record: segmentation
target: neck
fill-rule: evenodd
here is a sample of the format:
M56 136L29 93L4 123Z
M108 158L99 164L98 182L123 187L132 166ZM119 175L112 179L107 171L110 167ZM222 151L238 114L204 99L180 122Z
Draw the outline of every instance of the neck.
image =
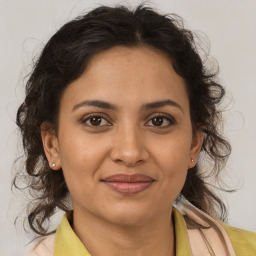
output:
M173 222L171 216L171 208L156 218L148 220L142 224L136 225L120 225L102 220L86 212L82 214L81 212L74 210L73 223L73 229L91 255L96 256L106 255L117 256L126 256L131 255L138 256L147 255L170 256L175 256L174 231Z

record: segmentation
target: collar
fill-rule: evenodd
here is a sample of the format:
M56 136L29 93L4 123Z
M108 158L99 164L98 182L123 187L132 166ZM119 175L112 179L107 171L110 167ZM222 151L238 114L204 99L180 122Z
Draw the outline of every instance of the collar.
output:
M77 236L74 232L68 220L70 217L70 215L66 213L63 217L61 222L57 230L56 235L55 243L54 256L62 256L66 255L73 256L91 256L90 254ZM173 207L172 214L174 222L175 236L176 252L176 256L193 256L190 248L188 235L185 221L182 215L177 209Z
M90 254L75 233L72 228L69 222L68 218L70 218L71 214L65 214L62 219L60 224L56 232L55 245L54 252L54 256L65 256L63 255L75 256L79 255L80 256L91 256Z

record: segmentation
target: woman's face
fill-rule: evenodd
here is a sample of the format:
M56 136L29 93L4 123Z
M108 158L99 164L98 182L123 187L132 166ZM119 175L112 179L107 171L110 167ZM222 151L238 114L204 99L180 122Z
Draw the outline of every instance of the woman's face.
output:
M66 182L72 198L74 212L89 214L101 219L116 223L129 224L141 223L170 210L171 205L179 194L184 184L188 169L194 166L191 159L196 160L202 141L202 135L198 133L193 136L190 118L189 103L184 80L176 74L169 59L160 51L147 47L128 48L124 47L114 47L93 57L86 71L75 81L68 86L61 99L59 118L59 128L57 137L51 134L42 134L45 150L50 164L56 163L55 169L62 168Z

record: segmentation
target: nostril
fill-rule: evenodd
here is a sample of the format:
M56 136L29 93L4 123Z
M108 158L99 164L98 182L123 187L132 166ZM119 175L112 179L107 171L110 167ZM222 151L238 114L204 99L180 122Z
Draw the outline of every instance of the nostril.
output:
M123 160L118 159L114 161L117 162L115 163L122 164L128 167L132 167L137 165L143 162L143 160L141 160L141 159L137 161L133 161Z

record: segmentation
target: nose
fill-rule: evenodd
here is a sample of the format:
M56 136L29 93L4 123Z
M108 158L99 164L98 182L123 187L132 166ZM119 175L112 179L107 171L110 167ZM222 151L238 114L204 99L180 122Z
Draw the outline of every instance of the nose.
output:
M123 164L128 167L136 166L137 165L148 160L149 158L149 153L146 146L146 142L144 136L138 129L138 128L132 126L128 127L126 125L126 127L117 131L116 132L113 138L112 143L112 149L110 154L111 160L117 163Z

